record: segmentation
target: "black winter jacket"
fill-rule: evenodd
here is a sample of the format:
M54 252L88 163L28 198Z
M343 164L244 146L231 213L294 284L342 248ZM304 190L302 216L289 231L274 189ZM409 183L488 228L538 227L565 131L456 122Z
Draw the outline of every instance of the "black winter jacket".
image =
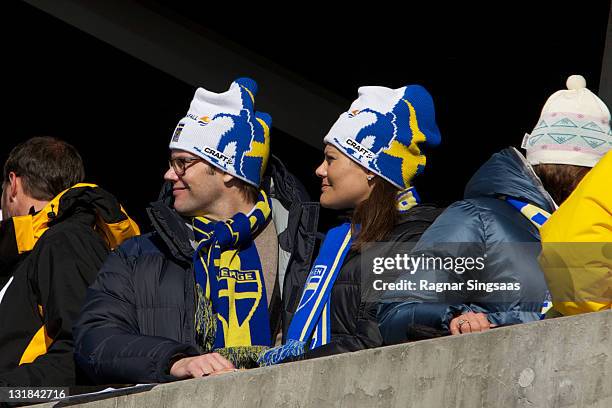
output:
M346 257L331 292L331 308L330 313L331 339L330 343L306 352L300 359L305 359L319 357L377 347L383 344L376 316L376 302L374 297L365 292L370 291L369 284L362 283L362 256L358 253L351 250ZM416 242L443 210L431 205L418 205L410 210L400 221L389 234L385 241L398 243ZM299 275L293 275L290 282L284 287L292 294L286 303L288 317L284 322L284 333L286 334L292 317L298 305L308 273Z
M100 189L88 187L70 190L63 196L55 210L59 214L49 221L49 228L36 243L32 250L16 258L11 255L17 253L10 247L15 245L12 219L3 221L0 230L0 299L0 386L70 386L75 384L76 376L73 355L73 341L72 326L78 315L88 286L94 281L99 269L110 250L101 235L94 231L96 212L103 212L114 221L124 218L114 197Z
M152 233L127 241L108 257L95 282L90 288L80 317L75 326L75 358L78 364L95 383L150 383L175 380L169 373L171 359L183 356L193 356L201 354L196 344L194 325L195 303L195 281L192 265L193 248L190 241L194 235L183 219L163 201L152 204L148 211L154 229ZM306 202L307 195L297 180L289 174L278 160L272 157L269 165L268 190L273 201L273 221L279 234L279 288L274 290L278 295L285 277L308 272L315 243L318 209L318 203ZM276 331L274 326L280 325L280 307L273 296L270 306L272 333Z

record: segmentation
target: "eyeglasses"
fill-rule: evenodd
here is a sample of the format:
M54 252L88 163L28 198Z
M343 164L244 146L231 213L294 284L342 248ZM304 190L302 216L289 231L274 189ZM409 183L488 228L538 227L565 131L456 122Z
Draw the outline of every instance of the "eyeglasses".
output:
M173 168L177 176L183 176L188 168L194 164L204 160L200 158L184 157L173 158L169 159L169 166Z

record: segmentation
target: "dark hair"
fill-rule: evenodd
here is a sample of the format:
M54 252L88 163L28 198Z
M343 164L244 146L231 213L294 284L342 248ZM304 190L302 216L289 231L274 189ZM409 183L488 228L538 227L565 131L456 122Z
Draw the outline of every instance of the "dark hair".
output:
M234 183L238 188L242 196L245 200L250 203L256 203L259 195L259 189L248 183L234 176ZM215 174L217 169L214 166L210 165L208 167L208 174L213 175Z
M351 220L353 235L356 231L356 225L360 223L360 230L356 236L352 246L352 250L361 251L367 243L383 240L396 224L399 216L396 205L396 196L399 189L377 175L373 180L374 186L368 198L356 206Z
M541 164L532 166L535 172L541 180L544 187L551 196L557 205L561 205L569 196L574 190L582 179L588 172L592 168L582 166L559 164Z
M23 180L24 193L37 200L50 200L63 191L85 179L85 173L83 163L80 155L73 146L61 140L51 137L34 137L18 145L12 149L4 166L4 174L3 179L5 183L9 181L9 173L13 172Z
M256 203L259 195L259 189L248 183L242 180L238 179L237 181L237 185L242 196L246 201L252 203Z

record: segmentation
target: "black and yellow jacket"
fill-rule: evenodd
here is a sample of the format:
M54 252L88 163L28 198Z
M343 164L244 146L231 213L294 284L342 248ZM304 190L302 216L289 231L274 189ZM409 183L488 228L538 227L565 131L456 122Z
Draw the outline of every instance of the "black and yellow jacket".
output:
M37 213L5 220L0 225L0 386L67 386L75 384L75 370L73 360L72 326L80 310L87 288L94 280L109 251L126 239L139 234L138 226L130 219L113 196L99 187L89 184L77 184L56 197Z

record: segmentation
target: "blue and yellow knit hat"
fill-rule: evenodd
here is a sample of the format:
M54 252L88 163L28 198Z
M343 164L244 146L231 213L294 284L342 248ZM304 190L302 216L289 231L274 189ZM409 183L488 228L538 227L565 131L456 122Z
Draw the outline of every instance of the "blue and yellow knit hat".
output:
M268 113L254 111L254 97L258 91L257 83L249 78L239 78L232 83L228 91L218 94L202 88L197 89L186 116L180 120L174 131L169 147L193 153L223 171L241 179L258 188L269 158L271 117Z
M323 141L333 145L354 161L390 182L401 190L409 188L413 177L424 170L426 158L422 151L422 146L431 147L437 146L442 139L436 123L433 100L425 88L418 85L412 85L396 89L375 86L363 87L358 89L359 96L352 104L348 112L342 113Z

